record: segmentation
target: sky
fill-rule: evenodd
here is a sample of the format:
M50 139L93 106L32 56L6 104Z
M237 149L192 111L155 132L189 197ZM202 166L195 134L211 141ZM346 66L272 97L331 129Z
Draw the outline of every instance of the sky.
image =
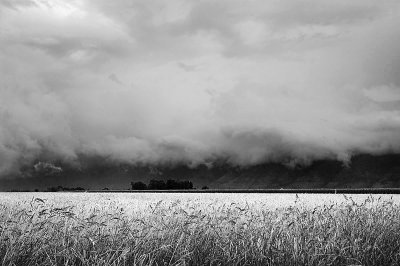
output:
M378 154L400 152L400 1L347 0L327 1L314 0L244 1L179 1L76 0L62 1L0 0L0 177L18 172L22 166L31 164L40 158L57 159L79 164L79 156L101 156L113 161L134 164L184 163L193 166L201 164L211 165L217 159L225 159L231 164L244 166L268 162L281 162L287 165L307 164L318 159L336 159L347 163L352 155L360 153Z

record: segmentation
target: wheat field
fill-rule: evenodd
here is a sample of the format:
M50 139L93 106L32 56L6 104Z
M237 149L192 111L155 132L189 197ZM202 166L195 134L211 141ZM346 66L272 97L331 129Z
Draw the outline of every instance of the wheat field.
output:
M400 198L396 195L355 195L237 194L143 193L139 194L99 193L0 193L0 265L400 265Z

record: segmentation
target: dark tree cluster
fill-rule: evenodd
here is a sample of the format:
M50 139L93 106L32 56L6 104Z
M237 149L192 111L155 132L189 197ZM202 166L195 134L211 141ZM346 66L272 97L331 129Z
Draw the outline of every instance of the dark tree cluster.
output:
M193 189L193 184L191 181L187 181L167 180L168 181L160 180L150 180L149 184L147 186L145 183L141 182L131 182L131 186L132 190L170 190L189 189Z
M134 190L147 190L147 185L144 183L140 181L138 182L131 182L131 189Z

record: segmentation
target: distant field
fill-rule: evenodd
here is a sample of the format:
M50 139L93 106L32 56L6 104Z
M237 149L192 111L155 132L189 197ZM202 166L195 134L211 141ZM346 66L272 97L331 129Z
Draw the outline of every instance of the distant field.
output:
M329 265L400 265L400 195L389 195L277 194L163 193L122 194L114 193L0 193L0 261L2 265Z
M286 194L292 193L323 194L400 194L400 188L336 188L338 189L330 188L316 188L308 189L302 188L293 189L280 189L197 189L175 190L112 190L91 190L85 191L91 193L207 193L243 193L247 194L249 193Z

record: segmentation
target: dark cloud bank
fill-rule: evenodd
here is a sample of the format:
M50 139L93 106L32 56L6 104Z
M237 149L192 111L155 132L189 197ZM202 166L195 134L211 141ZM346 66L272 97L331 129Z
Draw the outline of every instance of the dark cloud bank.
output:
M2 190L22 189L36 189L43 190L47 188L60 186L67 187L83 187L87 189L128 189L131 182L141 181L147 183L152 179L163 180L173 179L178 180L191 180L196 188L207 186L211 188L361 188L373 187L378 188L387 188L400 187L400 155L393 154L376 156L363 154L352 157L351 162L345 166L342 162L334 160L317 160L306 166L288 167L279 163L264 163L251 166L234 166L221 160L215 163L212 168L202 164L192 168L187 165L144 165L118 164L112 163L104 158L96 157L81 158L81 167L72 166L57 162L58 167L48 163L36 163L34 167L23 168L24 178L14 179L0 179L0 186Z
M279 186L343 186L347 184L373 186L397 186L400 144L400 5L395 1L336 1L331 3L316 1L251 1L246 6L236 1L168 1L83 1L3 1L0 5L0 182L3 188L18 184L22 187L36 184L75 183L80 179L90 186L104 185L121 187L128 177L151 179L150 168L155 167L168 176L190 176L200 185L206 180L219 187L248 185L252 187Z

